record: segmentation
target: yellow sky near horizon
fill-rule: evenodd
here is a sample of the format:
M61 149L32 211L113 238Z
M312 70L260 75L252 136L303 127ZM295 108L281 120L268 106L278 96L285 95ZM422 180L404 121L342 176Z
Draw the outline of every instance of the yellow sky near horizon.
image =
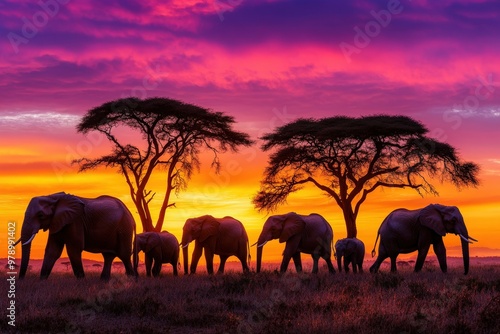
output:
M259 188L259 183L268 157L254 147L244 149L237 153L228 153L223 156L221 172L217 174L209 168L210 164L205 156L199 173L194 175L186 191L180 193L177 198L174 194L171 201L176 203L176 207L168 209L163 228L170 231L180 240L182 235L182 226L187 218L210 214L216 217L232 216L242 221L247 230L251 245L257 240L263 224L269 214L265 212L257 212L250 201ZM359 238L365 242L367 254L371 251L379 225L388 213L397 208L404 207L412 209L422 207L430 203L439 203L458 206L463 214L470 234L480 242L471 246L471 256L479 256L492 253L488 249L500 249L497 239L500 234L500 225L495 223L500 215L500 196L496 186L500 181L500 175L482 173L481 184L478 188L466 188L459 191L449 184L440 184L437 180L433 182L440 193L439 198L428 194L424 199L411 189L380 189L371 194L361 208L357 223ZM31 197L63 191L84 197L96 197L102 194L107 194L120 198L129 208L134 215L140 232L142 228L123 177L114 170L101 169L77 174L77 166L66 165L63 160L37 173L15 172L0 175L0 182L4 187L4 191L0 194L1 218L3 222L16 221L18 229L17 236L19 236L25 209ZM334 241L347 236L341 211L333 201L312 185L307 186L289 197L287 204L280 206L276 213L283 213L293 211L304 214L315 212L324 216L330 223L334 231ZM155 220L163 197L162 193L164 184L162 173L156 172L151 184L157 193L150 206ZM267 244L264 251L264 261L279 262L284 245L275 240ZM42 259L48 234L41 231L33 241L31 258ZM449 256L460 256L460 239L450 234L445 240ZM101 261L101 255L84 252L82 257ZM3 245L6 240L6 233L1 233L0 240ZM251 255L255 260L255 248L251 248ZM61 174L60 165L65 168Z

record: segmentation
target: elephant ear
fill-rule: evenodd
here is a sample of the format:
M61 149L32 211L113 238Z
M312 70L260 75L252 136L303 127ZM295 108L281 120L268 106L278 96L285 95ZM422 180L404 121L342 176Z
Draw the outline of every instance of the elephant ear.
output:
M218 232L219 227L220 223L213 217L209 215L205 216L200 218L202 221L202 226L200 235L199 240L200 242L204 242L205 240L211 236L216 235Z
M280 236L279 241L281 243L285 242L290 238L295 235L302 232L305 226L305 223L302 217L294 213L292 214L287 215L283 223L283 229Z
M83 208L84 204L80 199L74 196L70 195L62 196L58 201L52 221L49 227L49 233L51 234L59 232L63 228L68 224L72 223L79 220L83 219Z
M42 197L37 197L33 199L34 205L36 208L35 210L42 213L45 217L49 217L53 215L54 213L55 206L57 203L57 199L49 196L40 196Z
M421 210L419 220L422 225L427 227L433 230L438 234L442 236L446 236L446 232L443 220L438 210L431 204Z
M434 207L438 210L445 221L449 221L458 220L462 217L461 216L459 209L455 206L447 206L439 204L434 204Z
M160 246L161 246L161 240L159 235L157 234L159 233L150 232L149 236L148 237L144 248L144 252L146 253L150 252L153 248Z

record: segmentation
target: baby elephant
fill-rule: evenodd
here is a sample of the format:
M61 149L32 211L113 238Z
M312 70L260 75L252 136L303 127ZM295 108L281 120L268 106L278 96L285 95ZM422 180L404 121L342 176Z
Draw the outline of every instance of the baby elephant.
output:
M360 240L356 238L345 238L337 241L335 245L337 259L339 272L343 271L341 263L342 257L344 257L344 267L346 272L350 271L349 270L349 264L352 262L353 272L357 274L358 268L361 273L363 272L362 266L364 258L365 252L365 248L364 243Z
M174 277L178 275L177 267L179 255L179 244L177 238L172 234L166 231L159 232L145 232L136 235L136 240L133 253L134 257L134 270L137 276L138 258L138 253L143 250L145 254L145 263L147 276L151 277L151 268L153 264L152 273L154 277L158 277L163 263L168 263L172 264Z

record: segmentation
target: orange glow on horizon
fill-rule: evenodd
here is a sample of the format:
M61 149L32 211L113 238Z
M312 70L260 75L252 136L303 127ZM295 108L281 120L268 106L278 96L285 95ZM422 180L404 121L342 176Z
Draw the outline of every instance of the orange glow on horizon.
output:
M171 202L176 202L176 207L168 209L163 229L170 231L180 240L182 236L182 226L187 218L210 214L215 217L232 216L243 222L247 230L251 245L255 242L268 215L293 211L304 214L315 212L324 216L330 223L334 231L334 241L347 235L341 211L333 201L313 186L309 185L289 197L287 204L280 207L276 213L257 212L250 201L257 191L267 157L264 153L256 155L243 151L238 154L227 154L223 157L221 173L217 174L209 168L209 160L205 157L199 174L194 175L186 191L171 197ZM469 188L458 191L451 185L434 182L440 192L440 197L427 196L422 198L413 190L385 189L378 190L369 197L362 207L357 221L358 237L365 242L367 254L371 251L377 230L381 222L389 212L399 207L414 208L422 207L430 203L457 205L464 216L470 234L481 242L471 246L471 256L500 254L497 244L497 236L500 230L494 217L500 216L500 208L497 204L500 200L494 185L500 181L500 175L482 175L482 185L478 188ZM121 198L134 215L138 228L138 233L143 231L123 177L114 170L101 169L84 173L77 173L74 165L71 171L62 176L50 170L40 173L32 172L24 175L14 172L0 176L0 183L4 185L5 191L0 196L0 202L3 208L1 221L16 221L19 236L25 209L31 197L63 191L85 197L96 197L102 194L106 194ZM158 192L151 204L151 209L155 220L161 202L164 183L161 173L157 172L152 180L151 187ZM267 244L264 251L264 261L279 262L284 246L276 240ZM42 259L48 234L40 231L34 242L31 255L33 259ZM448 249L448 256L461 256L459 238L450 236L444 239ZM102 260L102 255L84 252L83 258ZM251 253L254 262L256 249L252 246ZM7 237L3 234L0 241L5 242Z

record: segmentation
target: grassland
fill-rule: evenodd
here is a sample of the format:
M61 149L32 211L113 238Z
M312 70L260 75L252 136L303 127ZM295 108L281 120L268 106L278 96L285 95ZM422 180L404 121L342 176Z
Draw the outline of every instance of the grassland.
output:
M374 275L367 273L362 275L342 274L329 275L323 267L318 275L289 273L282 275L274 271L245 274L235 272L212 276L201 273L197 275L174 277L169 272L157 279L142 277L137 281L115 272L110 282L100 282L98 272L90 272L84 280L76 280L70 272L56 272L43 282L34 274L16 282L16 329L11 328L4 319L1 324L0 332L41 333L280 333L500 333L500 265L472 266L470 275L464 276L460 267L452 268L448 274L442 274L434 265L426 265L423 272L415 274L408 267L395 274L384 272ZM2 280L2 291L7 291L6 281Z

